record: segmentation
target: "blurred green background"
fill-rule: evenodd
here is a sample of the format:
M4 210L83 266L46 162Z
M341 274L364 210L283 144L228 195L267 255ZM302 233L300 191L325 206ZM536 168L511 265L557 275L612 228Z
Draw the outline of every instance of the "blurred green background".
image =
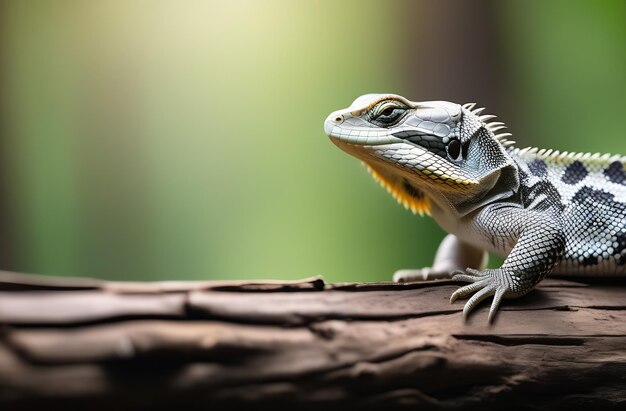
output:
M415 217L400 206L370 178L359 163L336 148L323 133L322 122L329 112L346 107L357 95L373 92L396 92L416 101L446 99L462 103L475 101L507 123L519 145L536 145L565 150L626 153L623 125L626 96L626 2L622 1L330 1L108 1L104 2L15 0L0 2L0 247L0 268L33 273L131 280L258 278L299 278L322 273L328 281L387 280L395 269L429 265L443 233L430 219Z

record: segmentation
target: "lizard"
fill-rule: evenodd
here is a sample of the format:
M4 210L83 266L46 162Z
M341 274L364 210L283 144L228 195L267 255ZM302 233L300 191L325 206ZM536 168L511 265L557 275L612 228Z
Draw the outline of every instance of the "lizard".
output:
M483 114L484 108L476 108L476 103L460 104L443 101L414 102L395 94L368 94L357 98L348 108L332 112L324 121L325 132L336 146L362 162L373 177L412 213L429 214L448 234L438 247L432 267L397 271L393 277L396 282L443 278L468 283L451 294L450 303L460 298L468 298L463 308L463 320L483 300L493 297L488 316L489 324L493 321L503 298L515 298L527 294L550 273L589 276L626 276L626 156L567 152L533 147L518 148L503 122L493 121L494 115ZM499 268L487 268L489 251L505 259Z

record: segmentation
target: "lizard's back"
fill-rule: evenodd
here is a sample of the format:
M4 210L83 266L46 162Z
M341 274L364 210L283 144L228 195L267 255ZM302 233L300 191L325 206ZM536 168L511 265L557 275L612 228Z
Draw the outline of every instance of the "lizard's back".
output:
M626 275L626 158L621 156L557 153L543 151L511 149L510 154L519 167L522 188L521 199L525 207L542 207L542 203L558 204L562 211L562 221L566 238L565 255L553 273L603 276Z

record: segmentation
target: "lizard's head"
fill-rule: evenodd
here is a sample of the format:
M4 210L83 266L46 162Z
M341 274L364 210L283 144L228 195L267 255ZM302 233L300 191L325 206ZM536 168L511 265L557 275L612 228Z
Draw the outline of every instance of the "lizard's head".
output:
M337 146L366 164L375 178L408 208L415 212L429 212L432 199L450 206L456 213L465 214L478 207L487 197L492 200L508 195L517 188L516 173L505 172L516 165L506 152L506 146L512 143L503 139L510 134L494 135L495 131L504 127L501 123L487 122L495 116L480 115L481 109L473 110L474 104L461 105L443 101L421 102L412 102L400 96L391 94L369 94L357 98L350 107L332 113L326 118L324 126L326 133Z

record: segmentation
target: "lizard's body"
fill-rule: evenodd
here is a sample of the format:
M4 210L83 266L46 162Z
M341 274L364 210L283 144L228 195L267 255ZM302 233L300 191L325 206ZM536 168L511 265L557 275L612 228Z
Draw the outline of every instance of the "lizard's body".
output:
M480 115L482 109L473 110L473 104L461 105L445 102L411 102L397 95L367 95L359 98L347 109L332 113L326 120L325 130L335 144L367 165L374 177L403 204L415 212L430 214L449 235L440 246L432 268L397 272L396 280L449 277L459 268L468 272L454 275L455 279L471 282L453 294L452 300L475 293L464 307L465 315L484 298L494 295L490 319L503 298L524 295L549 273L604 276L626 275L626 157L595 154L562 153L534 148L519 149L506 139L510 133L496 134L505 125L490 121L494 116ZM507 259L500 269L484 269L487 250Z
M560 204L560 214L566 238L565 254L553 272L571 275L592 275L597 276L626 275L626 173L624 169L624 158L620 156L586 156L579 154L549 157L526 152L520 155L520 150L514 149L509 152L516 162L522 176L522 185L526 198L526 204L530 203L533 192L544 193L555 202ZM546 164L545 169L541 164Z

